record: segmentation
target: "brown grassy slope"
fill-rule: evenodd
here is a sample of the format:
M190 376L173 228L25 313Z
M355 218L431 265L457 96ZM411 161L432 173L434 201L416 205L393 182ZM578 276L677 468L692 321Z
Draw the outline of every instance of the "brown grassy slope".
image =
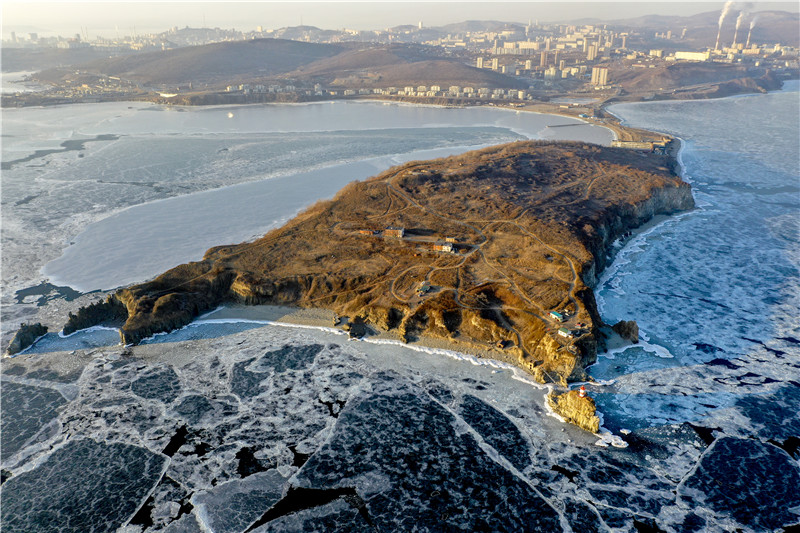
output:
M216 43L157 52L149 52L100 60L84 65L85 69L105 75L114 75L141 82L162 84L166 83L209 82L278 75L295 69L299 66L339 54L343 49L335 45L308 43L277 39L257 39L255 40Z
M417 85L426 85L439 84L444 91L451 85L493 88L506 88L525 89L529 85L512 77L485 69L479 69L469 66L457 61L445 60L429 60L394 66L374 69L375 81L369 85L381 87L404 84Z
M599 322L590 287L611 240L657 213L689 208L692 204L689 187L670 172L667 157L576 143L519 142L438 160L407 163L367 180L347 185L333 200L320 202L256 242L212 248L201 261L177 267L150 282L119 291L115 297L127 307L129 317L123 329L126 343L183 325L199 313L227 299L253 304L265 303L327 308L351 317L359 316L379 329L394 330L408 341L425 334L487 348L503 340L506 346L497 356L514 362L544 381L583 378L583 369L596 355L595 333ZM549 310L566 308L572 312L569 328L584 323L581 337L569 341L556 335L558 325L548 317ZM403 226L409 235L404 239L362 235L358 229L382 230L388 226ZM458 244L458 253L433 252L432 241L453 236ZM433 289L420 297L415 290L425 280Z
M285 74L286 78L299 79L309 78L332 84L350 87L382 87L414 85L439 85L445 90L452 85L497 88L527 88L527 84L505 75L485 69L478 69L464 64L458 60L442 59L432 59L413 54L413 50L397 47L387 47L347 51L330 58L325 58L300 67L296 70Z
M614 81L621 84L629 91L635 91L669 89L708 83L719 83L751 76L761 77L765 71L761 69L750 69L741 66L722 64L688 62L656 67L651 69L630 69L624 68L613 71Z

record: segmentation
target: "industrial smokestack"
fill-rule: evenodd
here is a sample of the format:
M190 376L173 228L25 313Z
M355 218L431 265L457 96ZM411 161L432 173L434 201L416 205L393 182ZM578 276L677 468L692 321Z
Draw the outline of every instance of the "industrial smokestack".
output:
M750 24L746 43L745 48L749 48L750 46L750 42L752 30L754 28L759 17L756 15L753 19Z
M747 15L747 11L741 11L739 15L736 20L736 23L734 37L732 47L735 49L739 30L744 20Z
M722 9L718 23L718 33L715 45L715 50L719 50L719 43L721 31L723 23L731 8L733 4L733 0L728 0L724 5L723 9Z

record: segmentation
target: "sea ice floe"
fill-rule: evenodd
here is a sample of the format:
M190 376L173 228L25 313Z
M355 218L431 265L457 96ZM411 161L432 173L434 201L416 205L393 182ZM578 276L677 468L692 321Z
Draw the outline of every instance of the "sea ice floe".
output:
M76 531L112 531L130 519L162 476L168 461L166 457L151 452L143 448L121 443L102 443L85 438L71 441L55 450L33 470L14 476L3 485L3 519L4 529L29 532L40 531L57 531L65 525Z

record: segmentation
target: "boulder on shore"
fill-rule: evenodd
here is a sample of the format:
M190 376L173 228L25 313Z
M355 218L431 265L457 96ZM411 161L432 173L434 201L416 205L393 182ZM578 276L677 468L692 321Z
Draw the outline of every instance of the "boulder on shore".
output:
M625 339L635 344L639 342L639 329L637 323L632 320L628 321L621 321L612 326L612 330Z

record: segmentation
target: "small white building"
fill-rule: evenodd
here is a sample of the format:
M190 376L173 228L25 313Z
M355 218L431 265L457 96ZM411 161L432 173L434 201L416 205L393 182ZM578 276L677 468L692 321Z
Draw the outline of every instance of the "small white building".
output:
M558 329L558 334L559 336L570 339L574 337L574 335L572 331L567 328L563 327Z

